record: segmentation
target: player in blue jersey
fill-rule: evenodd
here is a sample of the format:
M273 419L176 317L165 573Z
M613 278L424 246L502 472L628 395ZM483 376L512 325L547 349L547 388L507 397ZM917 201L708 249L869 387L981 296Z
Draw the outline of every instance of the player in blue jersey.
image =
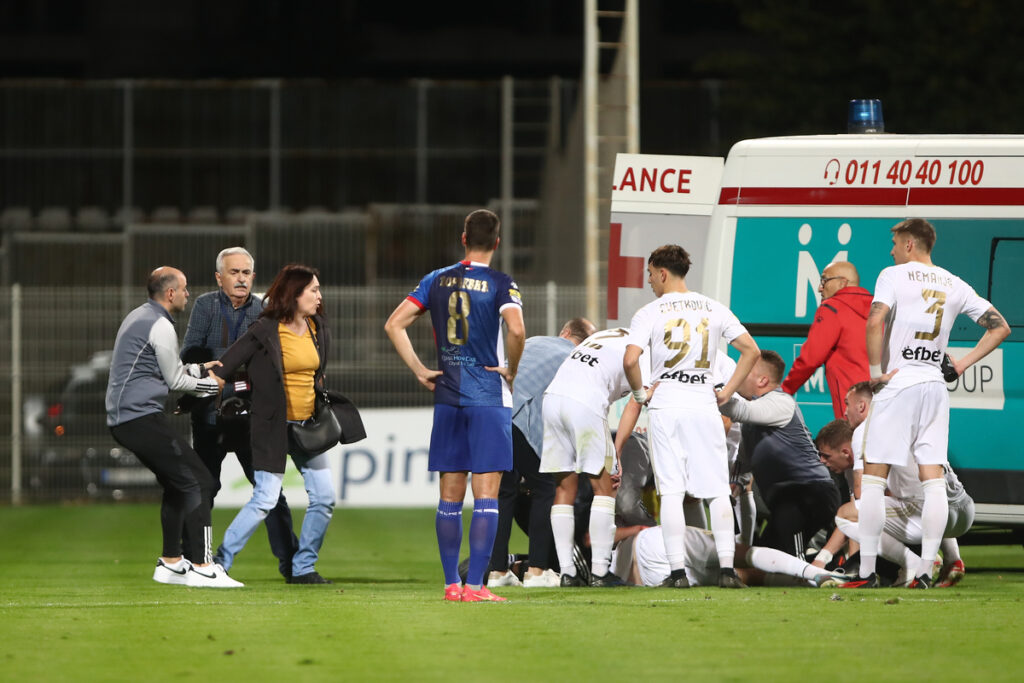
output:
M429 470L440 472L440 498L436 519L436 529L445 581L445 599L453 601L505 601L485 588L484 577L490 558L498 521L497 497L502 472L512 468L511 410L513 381L526 339L519 288L512 277L488 267L499 241L499 218L489 210L476 210L467 216L461 239L466 251L464 260L429 273L388 318L385 329L396 350L421 383L435 394L434 420L430 443ZM428 310L432 321L439 370L428 369L419 359L406 329ZM469 472L473 472L472 487L475 502L470 531L470 562L465 588L460 583L458 568L462 531L461 515ZM501 337L501 321L507 326L506 338Z

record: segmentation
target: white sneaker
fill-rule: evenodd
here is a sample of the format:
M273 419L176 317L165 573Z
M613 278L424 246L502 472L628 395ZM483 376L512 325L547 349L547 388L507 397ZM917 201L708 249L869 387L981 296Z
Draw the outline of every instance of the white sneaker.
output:
M522 585L529 588L546 587L551 588L560 586L560 574L548 568L539 575L532 575L528 573L524 576Z
M232 588L245 586L244 584L231 578L221 565L214 563L203 567L199 567L192 565L187 575L187 581L186 585L193 587Z
M490 572L488 577L487 584L488 588L512 586L519 587L523 585L517 576L510 570L505 572L495 571Z
M163 584L182 585L187 585L187 576L192 565L187 559L181 558L178 562L170 564L165 563L162 558L158 558L157 564L153 576L153 580Z

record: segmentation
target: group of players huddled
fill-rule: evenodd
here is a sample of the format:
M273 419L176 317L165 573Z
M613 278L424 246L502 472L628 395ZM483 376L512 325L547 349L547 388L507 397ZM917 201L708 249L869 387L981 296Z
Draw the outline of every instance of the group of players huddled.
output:
M1010 331L999 312L958 277L930 262L936 231L925 219L909 219L892 227L893 265L879 274L865 328L870 380L853 385L846 396L846 417L827 424L813 441L794 398L782 389L786 364L776 352L762 350L728 307L686 287L691 257L680 245L659 246L647 258L648 281L656 298L635 313L629 327L596 331L566 350L544 391L530 398L542 423L539 470L557 482L549 519L559 573L538 566L526 586L717 586L740 589L750 584L864 587L953 585L965 575L955 540L973 520L973 504L947 463L949 401L941 366L954 319L963 312L986 330L975 347L948 367L958 375L998 346ZM428 274L390 316L385 328L401 358L436 398L428 467L441 474L436 530L448 601L506 601L487 587L519 584L510 567L496 569L491 557L499 522L498 492L503 472L513 470L513 390L526 339L520 292L514 279L488 265L500 241L498 216L481 209L468 215L462 235L466 259ZM406 329L429 311L437 348L437 370L427 368L416 353ZM471 471L474 499L465 582L459 574L463 502ZM578 492L584 487L593 493L586 518L589 566L579 563ZM641 505L642 519L632 517L632 504L649 478L656 489L660 526ZM754 546L756 512L751 477L770 517ZM859 542L859 577L834 571L837 563L852 554ZM608 423L609 406L628 396L614 442ZM877 561L879 553L899 571L890 578ZM739 353L735 362L719 348L723 341ZM645 407L646 429L634 429Z

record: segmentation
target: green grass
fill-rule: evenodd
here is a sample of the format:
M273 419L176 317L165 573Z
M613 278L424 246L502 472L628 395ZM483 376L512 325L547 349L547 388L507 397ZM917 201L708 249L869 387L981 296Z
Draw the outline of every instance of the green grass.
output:
M1019 680L1020 636L1024 613L1024 550L1019 546L965 546L966 580L955 589L852 591L800 589L574 589L504 589L508 604L444 604L431 510L338 510L317 567L334 586L288 586L278 576L263 533L257 533L231 572L247 586L238 590L204 590L155 584L149 579L160 546L156 505L97 506L0 508L0 665L4 681L165 680L187 676L209 681L424 680L629 681L653 678L703 680ZM214 517L217 541L233 511L217 510ZM517 536L513 549L526 545Z

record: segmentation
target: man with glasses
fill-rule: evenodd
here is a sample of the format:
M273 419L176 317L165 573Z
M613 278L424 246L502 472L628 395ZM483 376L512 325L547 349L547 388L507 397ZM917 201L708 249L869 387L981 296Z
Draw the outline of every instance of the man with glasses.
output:
M219 252L215 261L215 276L218 288L197 298L192 310L183 344L181 356L183 362L201 362L218 359L260 317L264 301L251 293L254 281L254 257L244 247L230 247ZM228 452L234 452L247 479L255 484L250 438L248 376L240 372L221 392L220 400L210 399L191 406L192 446L214 479L210 505L220 489L222 464ZM279 571L288 583L292 578L292 558L298 548L298 539L294 533L291 512L282 491L275 508L271 510L265 520L271 552L278 560Z
M820 366L825 365L825 375L832 398L835 418L843 418L845 413L844 401L847 390L855 383L869 379L867 354L865 340L866 322L872 299L871 293L859 286L858 272L851 262L839 261L828 265L823 271L819 286L822 302L817 310L807 338L781 387L786 393L794 394Z

